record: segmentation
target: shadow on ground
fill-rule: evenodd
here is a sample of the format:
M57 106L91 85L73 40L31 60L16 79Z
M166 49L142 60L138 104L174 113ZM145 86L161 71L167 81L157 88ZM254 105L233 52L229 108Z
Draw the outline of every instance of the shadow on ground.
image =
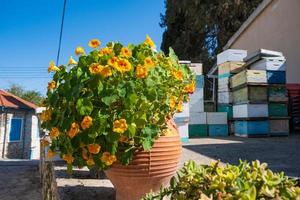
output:
M194 152L210 158L218 160L219 159L224 163L238 164L240 159L250 161L258 159L262 162L267 162L272 170L277 171L283 171L289 176L300 177L300 135L292 135L288 137L259 138L245 138L233 137L211 138L195 139L191 139L189 144L183 146L185 148Z

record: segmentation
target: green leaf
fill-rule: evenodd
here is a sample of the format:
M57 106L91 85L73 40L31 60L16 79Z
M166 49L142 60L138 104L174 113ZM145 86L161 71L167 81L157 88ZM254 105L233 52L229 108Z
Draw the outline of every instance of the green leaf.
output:
M144 151L149 151L151 148L153 144L153 140L152 142L151 138L145 138L145 139L142 144L143 146Z
M133 123L129 125L128 128L129 137L134 137L136 133L136 124Z
M104 103L108 106L109 106L113 103L117 101L118 97L117 95L110 95L112 96L108 96L104 97L101 99L103 103Z
M126 89L124 88L118 88L117 91L118 91L118 95L121 97L125 97L126 93Z
M90 115L93 110L93 106L92 102L88 99L84 98L86 99L81 98L80 100L79 98L76 104L76 108L80 115Z

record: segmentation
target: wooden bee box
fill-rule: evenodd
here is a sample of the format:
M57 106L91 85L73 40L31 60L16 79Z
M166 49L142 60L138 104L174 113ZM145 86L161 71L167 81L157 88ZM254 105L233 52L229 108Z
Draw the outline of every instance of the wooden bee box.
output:
M233 102L237 104L240 103L266 103L268 99L267 92L267 87L265 86L253 86L249 85L233 91Z
M218 92L218 103L227 104L229 104L233 102L232 93L233 92Z
M211 136L228 136L228 125L226 124L219 124L217 125L208 125L208 135Z
M227 73L236 73L240 71L243 67L245 63L243 62L239 62L235 61L237 62L231 61L233 62L227 62L223 63L218 66L218 73L219 75Z
M270 103L269 106L269 116L272 117L287 117L288 115L288 109L287 104L283 103Z
M262 58L262 59L254 63L250 66L250 69L257 70L264 70L281 71L285 71L286 69L286 59L283 57L265 57L267 58Z
M268 117L268 104L241 104L239 105L234 105L233 108L233 118L259 118Z
M287 92L286 86L279 86L273 85L275 86L269 85L268 88L268 100L271 102L284 102L288 101Z
M267 120L263 120L261 121L235 121L234 124L234 129L235 135L240 136L247 136L265 136L269 135L269 121Z
M230 80L231 88L233 88L245 84L252 84L250 83L257 84L266 84L267 82L267 80L266 71L258 70L245 70L231 77L231 82Z
M269 120L270 126L270 135L273 136L287 136L289 133L289 120L287 119L271 119Z

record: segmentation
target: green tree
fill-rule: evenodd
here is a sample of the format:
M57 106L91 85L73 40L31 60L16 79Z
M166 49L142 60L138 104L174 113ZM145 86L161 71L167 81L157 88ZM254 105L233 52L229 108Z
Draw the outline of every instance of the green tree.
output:
M165 28L161 48L166 54L170 46L174 49L181 60L190 60L194 62L202 62L204 66L204 73L209 71L209 70L215 62L216 56L222 49L229 39L238 29L259 4L263 0L165 0L166 9L166 13L161 16L161 27Z
M23 99L33 103L37 105L40 105L42 100L44 99L44 98L40 92L33 90L27 90L25 89L21 86L17 84L13 84L6 90L9 92Z

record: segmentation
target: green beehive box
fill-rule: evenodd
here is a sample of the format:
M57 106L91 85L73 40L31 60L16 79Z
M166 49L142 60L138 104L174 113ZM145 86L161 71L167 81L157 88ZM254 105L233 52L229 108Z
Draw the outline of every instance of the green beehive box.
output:
M208 135L208 126L205 124L189 124L189 138L194 138L207 137Z
M287 92L286 86L275 86L269 85L268 88L268 95L269 101L274 102L284 102L288 101Z
M218 104L218 112L225 112L227 113L228 119L232 119L233 115L233 112L232 105L228 104Z
M287 117L288 115L288 111L287 104L281 103L270 103L268 109L269 107L269 116L272 117Z
M235 90L234 92L233 90L233 101L235 104L242 103L265 103L268 101L267 88L266 86L253 86L249 85Z

